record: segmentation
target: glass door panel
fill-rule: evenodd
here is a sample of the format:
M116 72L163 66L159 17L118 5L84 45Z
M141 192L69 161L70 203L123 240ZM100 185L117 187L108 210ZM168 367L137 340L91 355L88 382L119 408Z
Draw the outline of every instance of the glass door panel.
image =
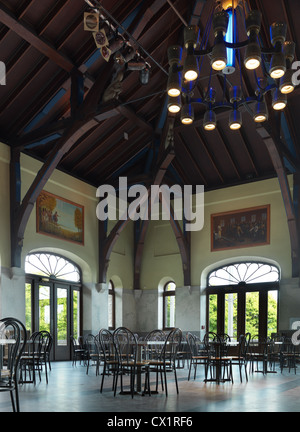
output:
M56 332L55 339L55 360L64 360L68 358L70 351L70 341L69 326L70 318L69 295L70 291L69 287L65 287L59 286L55 284L54 286L55 306L56 304L54 319Z
M32 287L31 283L26 283L25 286L25 323L26 329L29 334L31 334L32 330Z
M211 294L213 295L209 295L209 324L208 331L211 332L217 333L217 295L215 294Z
M51 321L50 300L50 286L43 285L39 285L39 297L38 301L39 309L39 331L46 331L51 332Z
M57 294L56 298L57 304L57 345L62 346L66 346L67 344L67 289L65 288L57 288Z
M72 336L77 340L79 339L77 338L81 335L80 330L80 292L76 290L73 290L73 327Z
M276 290L271 290L273 291L268 291L268 316L267 323L268 327L267 332L267 336L270 337L272 336L272 333L277 333L277 320L278 312L277 314L278 304L278 291Z
M252 337L259 334L259 292L247 292L246 295L246 300L245 323L245 333L249 332L250 333Z
M228 294L225 294L225 319L224 332L230 336L231 340L237 340L237 293L232 293Z

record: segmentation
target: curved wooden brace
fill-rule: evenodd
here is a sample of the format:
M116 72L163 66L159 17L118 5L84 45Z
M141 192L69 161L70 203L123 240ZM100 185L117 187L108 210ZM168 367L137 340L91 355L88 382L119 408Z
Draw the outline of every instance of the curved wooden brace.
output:
M293 202L283 161L276 144L276 139L271 136L271 132L265 127L257 127L257 131L262 138L267 148L277 174L280 186L287 217L287 221L289 230L291 247L292 271L292 277L299 277L300 260L299 253L299 237L296 217Z
M21 267L21 252L24 235L27 224L37 198L48 180L56 168L62 158L76 142L79 139L89 130L99 123L93 118L96 113L100 98L111 77L111 63L108 63L103 73L97 79L87 95L83 103L78 109L74 117L66 129L62 137L58 141L56 145L50 153L48 158L38 173L23 199L21 204L18 202L11 191L11 199L14 201L11 205L11 266L16 267ZM15 177L12 173L11 178L11 183L15 182ZM15 184L11 184L11 190L15 188Z

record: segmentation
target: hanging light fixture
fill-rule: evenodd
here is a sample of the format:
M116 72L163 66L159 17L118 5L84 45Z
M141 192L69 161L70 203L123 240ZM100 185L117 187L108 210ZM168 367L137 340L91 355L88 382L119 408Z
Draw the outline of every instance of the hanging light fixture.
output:
M270 29L271 35L271 42L275 50L275 52L272 56L269 72L270 76L274 79L281 78L285 74L286 68L286 61L285 56L282 49L282 46L285 40L286 36L287 27L285 23L278 22L272 24Z
M295 43L290 41L286 42L284 42L283 49L286 60L286 63L287 69L284 75L281 79L279 88L282 93L287 94L291 93L295 89L293 81L292 76L294 72L291 67L294 59L295 51Z
M215 44L212 51L211 61L211 65L213 69L219 71L223 70L226 66L227 62L227 53L224 38L226 34L229 19L228 14L224 11L215 14L213 20L213 27L215 38Z
M180 96L169 96L168 99L168 108L169 112L175 114L179 112L181 108L181 100Z
M260 101L258 101L255 105L255 111L253 117L254 121L258 123L260 123L268 120L268 113L266 104L264 100Z
M197 79L199 74L197 57L194 54L194 50L197 46L199 35L199 31L198 27L194 26L187 26L184 30L184 43L187 50L187 55L184 62L183 71L183 75L185 80L189 81L193 81Z
M184 124L188 125L193 123L194 119L194 111L193 106L189 103L185 104L184 104L181 111L181 122Z
M168 48L168 58L170 69L168 81L167 86L167 91L168 95L172 97L176 97L180 95L181 91L182 77L181 72L178 67L181 60L182 54L182 47L175 45Z
M261 60L261 51L260 47L258 43L258 35L260 30L261 24L261 13L256 10L252 10L248 15L246 19L246 28L249 41L245 51L245 56L244 63L246 68L250 70L256 69L260 66Z
M208 103L208 108L205 113L204 115L203 122L203 126L205 130L210 131L214 130L216 127L217 122L216 115L212 108L213 104L215 101L215 97L216 91L212 88L210 88L206 96L206 100Z
M241 89L239 86L235 86L230 88L230 102L231 102L233 106L233 110L231 112L229 116L229 126L231 130L239 130L242 125L242 117L241 113L238 109L238 101L239 103L242 98L241 93Z
M282 110L286 107L287 103L287 98L286 94L279 92L281 91L277 88L274 88L272 92L272 105L273 109L277 111Z
M182 48L178 45L169 47L168 51L169 71L167 90L169 96L168 109L177 112L181 109L179 99L183 98L185 102L180 116L182 123L188 125L193 123L194 119L193 105L200 104L204 105L203 118L203 126L205 130L215 130L217 123L217 109L230 110L228 126L233 130L239 129L242 124L242 107L251 103L252 116L254 121L258 123L268 121L268 111L265 98L266 93L272 92L272 106L274 110L283 110L287 103L287 94L294 90L292 63L295 55L295 42L286 41L287 25L281 22L274 22L270 27L270 46L263 46L260 35L262 16L261 11L249 9L247 0L221 0L212 2L213 6L202 36L197 26L189 25L184 28L184 55ZM203 64L208 57L211 69L208 79L209 94L198 98L194 97L195 91L198 81L205 79L200 75ZM244 86L242 77L241 62L245 66L245 70L249 73L253 73L259 88L254 95L245 96L242 90ZM215 90L211 98L211 81L214 75L224 76L224 88L221 100L216 100ZM230 97L226 98L227 75L234 74L237 68L235 62L239 64L240 86L232 85L229 90ZM246 40L239 40L238 34L245 34L241 29L241 25L245 25ZM210 32L212 26L214 42L212 46L208 46L211 39ZM263 79L267 83L263 85L258 83ZM181 60L182 56L185 60L181 67ZM237 19L244 13L243 20Z

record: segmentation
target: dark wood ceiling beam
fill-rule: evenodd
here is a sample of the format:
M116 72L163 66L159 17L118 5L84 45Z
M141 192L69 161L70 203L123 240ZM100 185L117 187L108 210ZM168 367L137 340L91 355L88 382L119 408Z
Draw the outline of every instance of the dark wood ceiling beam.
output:
M224 183L224 179L221 173L219 168L217 166L209 150L209 147L207 141L204 136L203 132L200 131L200 128L195 128L195 131L205 151L205 152L209 159L211 164L218 176L222 183Z
M23 76L23 78L13 90L2 103L0 107L0 112L2 112L11 106L14 102L16 97L21 95L31 83L32 79L38 75L41 71L41 70L46 64L48 60L44 58L42 58L39 62L35 64L32 68L27 74ZM13 122L12 121L10 128L14 127L12 126Z
M127 105L122 105L122 104L117 107L117 111L129 120L133 121L137 126L146 131L150 133L153 133L154 131L152 126L140 116L135 113L132 108L131 108Z
M297 39L293 22L291 14L290 6L287 1L281 0L281 4L283 9L284 17L284 21L286 22L288 29L287 36L287 40L296 41ZM300 59L300 48L298 44L295 44L295 59L296 61Z
M60 67L66 71L70 73L75 66L72 61L63 54L59 52L47 41L40 37L35 33L34 29L30 27L27 23L18 21L18 20L7 8L0 4L0 21L21 37L21 38L26 40L28 42L45 56L50 59Z
M57 123L52 123L37 129L33 131L28 133L20 138L16 140L12 143L12 147L21 151L25 149L29 145L36 143L43 140L48 137L54 134L63 134L64 130L71 124L71 119L63 119L56 122Z
M189 145L187 145L185 141L182 139L181 134L177 134L176 137L176 142L178 138L179 145L183 147L185 152L188 156L190 160L191 165L195 168L201 180L202 184L203 184L206 186L207 186L207 182L203 173L199 165L198 166L198 162L194 156L193 156Z
M89 169L88 168L89 159L92 164L95 160L95 158L102 158L106 151L109 152L113 148L113 144L119 135L120 135L119 130L120 124L118 124L118 127L114 127L111 123L109 129L104 133L102 132L99 136L99 130L101 131L102 128L100 123L97 129L93 131L88 135L73 148L71 150L63 159L64 163L70 163L73 169L77 170L83 162L85 165L85 169ZM122 123L124 126L127 124L127 120L122 119ZM115 126L116 124L114 119Z
M241 127L238 131L245 149L245 154L247 155L248 159L249 160L253 171L257 177L259 177L259 173L256 167L256 165L254 161L254 155L251 149L251 146L248 139L243 127Z
M221 143L222 143L228 157L234 170L236 175L239 180L241 179L241 176L238 169L238 164L235 157L234 156L233 152L230 150L230 146L229 142L226 137L225 134L221 128L218 124L215 130L218 136Z
M112 140L109 134L106 135L106 139L99 144L99 139L98 142L98 148L100 151L95 151L92 158L86 158L83 162L83 167L79 165L80 169L90 173L95 170L99 169L99 166L104 165L101 169L101 177L104 177L105 170L109 170L108 166L111 167L111 163L116 159L120 157L122 148L125 146L128 152L128 142L120 135L119 128L116 128ZM136 131L132 136L132 140L136 140L140 136L140 132ZM105 146L106 142L110 145Z
M146 148L150 148L151 144L145 135L144 140L141 144L140 142L140 138L137 134L136 139L132 141L132 146L129 148L124 147L124 141L123 143L123 147L122 151L118 154L111 161L110 165L103 168L102 175L105 180L106 181L112 178L117 172L128 164L134 158L138 156L140 152ZM101 160L99 160L98 166L101 166Z

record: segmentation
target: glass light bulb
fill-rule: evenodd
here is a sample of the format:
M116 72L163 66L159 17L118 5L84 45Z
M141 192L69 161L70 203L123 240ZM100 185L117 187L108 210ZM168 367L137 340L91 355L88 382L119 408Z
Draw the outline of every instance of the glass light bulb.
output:
M181 122L184 124L189 124L193 123L193 119L189 117L185 117L181 119Z
M180 110L180 106L179 106L175 104L170 104L168 108L169 112L174 113L178 113Z
M274 70L270 73L270 75L273 79L277 79L282 77L285 73L285 71L283 69L279 68Z
M193 81L197 79L198 75L199 74L195 71L193 70L187 70L184 75L184 78L188 81Z
M241 126L241 124L236 122L237 123L233 123L230 125L230 129L234 130L238 130Z
M214 130L216 126L214 125L216 124L210 123L209 123L205 125L204 128L206 130L210 130L208 131Z
M227 63L223 60L219 59L219 60L214 61L212 65L212 68L215 70L223 70L225 68L226 64Z
M286 103L282 101L279 101L273 104L273 109L277 110L281 110L285 108L286 107Z
M180 91L176 88L170 88L168 91L168 95L172 97L176 97L180 95Z
M292 93L290 92L294 91L294 86L290 84L288 84L284 85L283 87L281 87L280 91L281 89L281 93L285 94Z
M260 61L259 60L254 58L250 58L250 60L249 58L245 64L246 68L250 70L253 70L259 67L260 63Z
M262 122L266 121L267 118L266 115L263 114L259 114L254 117L255 122Z

